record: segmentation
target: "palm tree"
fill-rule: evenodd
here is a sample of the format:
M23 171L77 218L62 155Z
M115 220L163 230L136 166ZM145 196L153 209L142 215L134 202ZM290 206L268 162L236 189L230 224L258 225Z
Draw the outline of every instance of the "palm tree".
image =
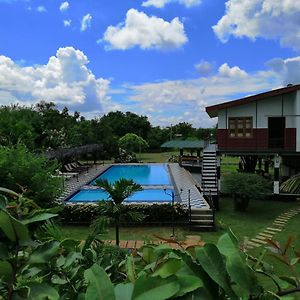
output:
M132 180L121 178L113 183L109 183L106 179L101 179L96 181L96 185L104 189L109 195L111 201L102 201L99 203L100 207L100 213L114 219L115 224L116 240L116 245L119 245L119 237L120 217L128 217L135 221L140 221L145 217L140 213L136 212L128 211L122 203L127 198L134 193L142 190L141 185L136 183Z

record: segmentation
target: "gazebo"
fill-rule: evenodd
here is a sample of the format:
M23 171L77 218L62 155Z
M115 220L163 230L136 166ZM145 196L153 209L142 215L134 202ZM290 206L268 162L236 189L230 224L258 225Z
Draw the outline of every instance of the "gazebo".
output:
M204 141L202 140L171 140L166 142L161 145L161 148L168 148L179 149L179 163L181 166L194 167L201 167L201 153L205 145ZM184 150L189 150L190 154L184 154ZM196 151L196 155L193 155L194 151Z

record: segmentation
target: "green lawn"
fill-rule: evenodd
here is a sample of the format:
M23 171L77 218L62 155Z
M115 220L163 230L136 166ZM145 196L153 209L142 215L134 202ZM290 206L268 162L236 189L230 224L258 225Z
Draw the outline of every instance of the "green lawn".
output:
M217 232L191 232L186 228L176 227L176 235L181 240L185 239L185 235L193 234L200 235L205 242L216 242L220 235L222 234L230 227L242 243L244 237L253 237L267 226L271 224L274 219L282 212L299 204L292 202L256 201L252 201L250 204L247 212L237 212L233 211L232 202L231 198L222 198L220 204L221 210L216 213L218 228ZM157 234L164 237L169 237L172 231L171 227L144 227L126 227L121 228L120 235L121 239L152 240L154 239L153 234ZM90 229L88 226L63 226L63 232L66 237L73 237L79 239L84 239L87 235ZM103 239L114 239L115 235L114 228L109 228L107 233L102 236ZM300 219L296 217L289 222L296 222L290 229L290 233L297 232L296 228L300 226Z

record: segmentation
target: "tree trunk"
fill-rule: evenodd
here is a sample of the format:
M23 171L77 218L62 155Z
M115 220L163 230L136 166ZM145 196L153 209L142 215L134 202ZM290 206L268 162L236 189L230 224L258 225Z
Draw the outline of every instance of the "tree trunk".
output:
M115 224L116 236L116 245L119 246L119 216L117 216L115 220Z

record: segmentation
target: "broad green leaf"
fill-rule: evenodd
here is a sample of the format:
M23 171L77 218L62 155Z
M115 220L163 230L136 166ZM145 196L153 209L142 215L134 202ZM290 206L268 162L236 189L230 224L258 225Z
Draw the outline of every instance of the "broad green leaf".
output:
M143 277L138 278L135 284L132 296L132 300L141 300L166 299L170 298L176 294L180 290L180 285L176 276L171 276L167 278L161 278L157 276L155 277Z
M132 295L134 287L134 284L132 283L128 283L124 284L122 283L117 285L116 285L114 289L115 293L116 300L130 300L132 299Z
M29 298L27 299L32 300L59 300L59 295L56 289L46 284L42 283L30 283L32 284L28 284L28 286L30 289Z
M163 278L165 278L175 274L180 268L181 266L181 262L179 259L175 259L173 258L162 262L158 265L152 276L159 276Z
M66 257L65 262L63 266L64 268L68 268L70 266L77 260L79 260L83 258L82 254L78 252L70 252Z
M29 260L29 263L33 264L48 263L58 252L60 243L56 241L48 241L41 245L36 248L32 253Z
M29 242L30 240L29 233L27 227L8 213L9 212L7 212L3 210L1 211L0 212L0 227L4 233L11 241L16 242L18 241L21 244L25 244Z
M292 258L290 262L290 266L291 264L293 266L294 265L300 261L300 257L295 257L297 258Z
M7 283L10 283L12 279L13 275L13 270L11 264L7 261L0 261L0 279Z
M28 278L32 279L32 277L33 277L42 271L42 269L35 267L31 267L30 269L28 264L26 267L28 268L23 269L22 274L23 277L24 275L24 278Z
M241 287L243 298L249 299L250 294L254 294L257 289L257 282L253 272L247 264L245 258L242 257L243 253L240 252L236 245L236 241L230 234L226 233L220 237L218 241L217 246L219 250L226 258L226 268L228 273L231 278L231 280L237 284Z
M213 280L211 278L205 271L202 267L202 266L195 262L193 258L187 252L183 252L175 250L175 251L182 261L182 266L180 270L178 271L176 275L191 275L200 278L203 283L204 287L199 290L201 291L196 294L201 294L200 299L204 299L211 300L217 299L219 297L218 293L219 289L217 283ZM205 295L205 297L203 296L201 295Z
M46 213L43 213L36 215L31 218L23 220L22 219L22 223L26 225L32 223L42 221L44 221L54 217L59 216L56 214Z
M145 245L147 246L143 246L141 250L143 255L143 259L149 264L156 260L157 257L154 252L154 247L150 245Z
M281 276L279 278L284 281L295 287L297 287L298 283L297 284L297 279L295 277Z
M8 257L8 251L7 247L4 243L0 243L0 259L2 260L6 260Z
M62 240L60 246L61 244L61 247L72 250L77 247L80 243L80 241L71 239L69 238L65 238L67 239Z
M126 271L127 277L130 281L131 282L135 282L136 278L135 266L134 262L133 257L132 255L128 255L125 262Z
M62 278L57 275L53 275L51 278L51 282L54 284L61 285L66 284L68 281Z
M113 300L115 299L114 290L113 286L108 276L104 270L99 265L95 264L90 268L86 270L85 269L84 276L85 280L88 282L88 286L86 292L85 299L88 300Z
M203 283L199 277L187 275L176 275L178 279L180 285L180 289L178 293L176 294L177 298L178 296L182 296L199 288L203 286Z
M203 247L199 248L201 247L196 248L196 258L200 263L202 267L206 272L219 286L223 288L226 293L230 298L232 300L238 299L237 295L234 292L231 287L225 265L222 256L219 251L217 247L213 244L207 244Z

